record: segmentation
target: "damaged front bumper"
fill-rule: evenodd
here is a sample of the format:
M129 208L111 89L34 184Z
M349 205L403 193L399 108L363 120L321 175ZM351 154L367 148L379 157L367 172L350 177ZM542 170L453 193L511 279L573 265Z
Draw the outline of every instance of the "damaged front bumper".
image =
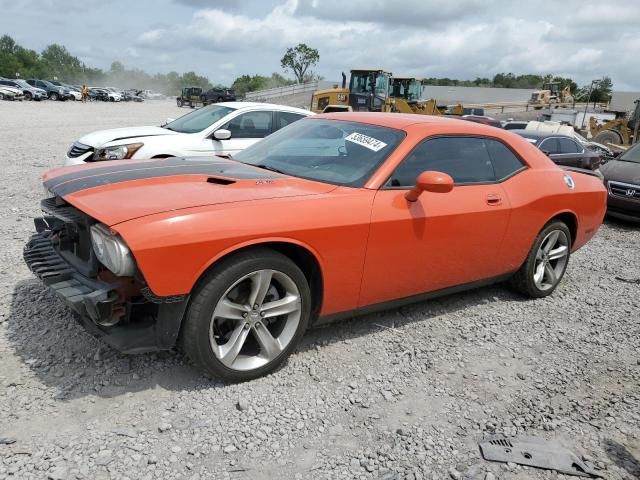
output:
M112 347L124 353L139 353L172 349L175 345L181 323L188 301L188 296L160 297L156 296L147 288L142 288L136 298L126 298L122 293L123 289L120 281L109 282L96 278L90 278L84 275L62 257L54 247L52 240L54 233L50 230L42 230L42 219L37 219L36 224L40 231L32 236L24 248L23 256L28 267L44 284L52 290L75 312L80 323L92 334L101 338Z

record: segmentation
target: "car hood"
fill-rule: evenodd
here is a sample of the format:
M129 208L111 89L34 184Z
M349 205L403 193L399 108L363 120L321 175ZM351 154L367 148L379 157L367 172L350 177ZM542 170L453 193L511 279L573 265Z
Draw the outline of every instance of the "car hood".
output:
M640 185L640 163L617 160L612 160L599 167L606 180L611 180L626 183Z
M169 158L126 162L118 161L102 162L98 165L66 167L49 171L43 178L45 187L52 193L94 218L110 226L142 216L194 207L229 203L321 194L334 190L336 186L287 176L230 160L219 158Z
M102 130L90 133L79 139L80 143L96 148L100 148L107 143L114 141L151 136L170 135L174 135L179 133L167 129L155 126L145 126L141 127L130 127Z

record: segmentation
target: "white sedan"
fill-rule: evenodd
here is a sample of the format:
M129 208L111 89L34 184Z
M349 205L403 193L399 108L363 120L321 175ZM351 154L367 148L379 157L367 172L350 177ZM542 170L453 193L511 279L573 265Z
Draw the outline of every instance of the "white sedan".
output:
M66 155L65 165L75 165L91 162L107 160L158 158L180 156L201 156L227 154L233 155L273 132L304 117L313 113L299 108L271 104L247 102L226 102L207 106L193 111L160 127L153 126L121 128L97 131L84 136L72 144Z

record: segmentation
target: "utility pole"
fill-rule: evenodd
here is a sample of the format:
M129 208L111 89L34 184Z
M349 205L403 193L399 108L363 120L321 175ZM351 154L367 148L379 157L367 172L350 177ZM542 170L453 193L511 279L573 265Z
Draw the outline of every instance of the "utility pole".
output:
M592 92L594 84L596 85L600 83L600 80L592 80L590 87L588 96L587 100L585 104L585 108L582 122L581 126L581 130L584 130L585 126L586 115L588 106Z

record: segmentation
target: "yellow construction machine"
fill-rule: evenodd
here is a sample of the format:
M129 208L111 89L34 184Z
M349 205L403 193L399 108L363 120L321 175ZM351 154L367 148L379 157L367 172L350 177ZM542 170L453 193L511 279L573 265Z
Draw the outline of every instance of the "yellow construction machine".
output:
M439 107L434 99L425 101L421 99L422 89L421 81L414 77L394 77L391 73L381 69L352 69L348 89L346 85L346 76L343 72L342 88L336 87L329 89L319 90L313 93L312 97L311 110L316 113L322 113L340 111L370 111L440 115L447 113L462 116L463 110L461 105L457 105L453 111L447 111L446 107Z
M342 73L342 87L315 91L312 96L311 110L316 113L336 111L388 111L390 81L392 74L381 69L352 69L348 89L346 85L346 76Z
M548 105L559 103L571 103L574 99L569 86L567 86L561 89L559 82L548 82L543 84L542 89L533 92L528 102L529 104L534 106L535 109L540 109L545 105L550 104Z
M617 117L603 124L598 124L594 117L590 117L590 133L593 141L599 143L606 145L615 145L628 146L633 144L639 140L638 135L638 129L640 126L640 99L634 101L635 107L633 111L628 117L627 112L615 112Z

